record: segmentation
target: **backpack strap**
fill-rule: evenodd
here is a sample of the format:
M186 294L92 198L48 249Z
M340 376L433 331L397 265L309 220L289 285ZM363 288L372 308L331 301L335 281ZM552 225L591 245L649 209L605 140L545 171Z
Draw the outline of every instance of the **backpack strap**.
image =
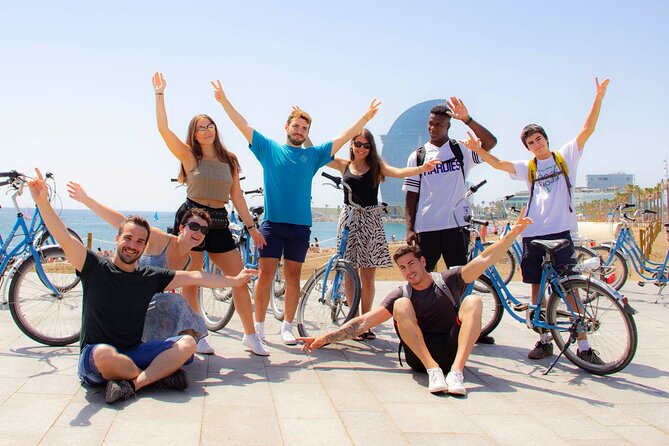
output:
M449 144L452 152L454 156L459 164L463 179L466 183L465 175L464 166L464 158L463 153L458 142L454 139L449 139Z
M457 314L459 310L459 304L450 290L443 279L441 273L435 272L431 272L432 278L435 284L449 299L453 305Z

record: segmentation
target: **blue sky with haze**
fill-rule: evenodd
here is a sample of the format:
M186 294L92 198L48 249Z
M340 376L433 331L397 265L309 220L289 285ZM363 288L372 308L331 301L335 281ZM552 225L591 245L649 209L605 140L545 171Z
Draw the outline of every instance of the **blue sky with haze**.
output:
M231 102L255 128L270 137L284 141L283 125L292 105L299 105L314 117L311 136L315 143L334 137L359 117L374 96L383 101L379 114L368 126L375 135L385 134L397 117L409 107L424 100L454 96L462 98L473 116L498 136L497 157L513 160L530 157L518 139L521 128L531 121L545 126L554 149L579 133L595 94L594 76L611 78L597 130L588 143L579 168L578 186L585 186L585 173L632 172L641 187L653 186L664 174L663 160L669 157L669 147L660 130L666 126L669 33L665 23L669 7L662 1L557 1L461 1L213 2L50 2L5 2L0 15L0 99L0 149L4 157L0 170L30 171L34 165L55 173L62 187L70 179L81 182L91 195L118 209L176 210L186 193L168 181L177 174L178 163L168 151L156 129L151 75L159 69L167 79L166 101L171 129L184 138L189 118L198 113L208 113L215 119L226 145L239 156L246 178L243 187L252 189L262 184L261 170L243 138L214 99L209 80L220 79ZM487 178L490 184L478 194L477 201L495 199L524 187L486 165L473 170L471 181ZM318 178L313 182L314 205L338 205L342 198ZM450 134L457 138L465 137L465 126L455 121ZM64 197L65 208L81 207ZM9 198L1 194L0 205L10 206Z

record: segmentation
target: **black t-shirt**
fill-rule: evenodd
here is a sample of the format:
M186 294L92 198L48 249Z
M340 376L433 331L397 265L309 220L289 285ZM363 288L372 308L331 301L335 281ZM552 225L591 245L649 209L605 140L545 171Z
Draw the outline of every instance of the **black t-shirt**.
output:
M343 181L351 187L354 203L364 207L369 206L374 206L378 204L378 192L379 186L374 184L371 171L370 169L364 175L353 175L347 165L343 177ZM344 203L350 205L347 192L344 190Z
M153 295L164 290L174 277L175 271L150 266L138 267L132 272L125 272L116 267L110 259L98 256L93 251L88 250L82 271L78 273L81 278L83 287L83 311L80 346L103 343L108 344L120 350L128 350L139 344L141 340L147 308Z
M449 333L458 316L451 300L433 282L431 286L423 290L412 289L410 299L417 317L419 327L423 333ZM460 267L456 267L442 273L442 278L457 302L464 291L467 284L462 280ZM380 304L392 314L395 301L403 296L403 291L401 287L391 292Z

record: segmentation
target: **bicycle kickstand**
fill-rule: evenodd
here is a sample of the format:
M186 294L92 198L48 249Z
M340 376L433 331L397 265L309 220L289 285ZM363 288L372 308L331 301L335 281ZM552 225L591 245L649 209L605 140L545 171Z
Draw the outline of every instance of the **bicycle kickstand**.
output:
M576 327L578 322L576 320L572 325L569 330L570 336L558 355L548 368L542 375L547 375L552 369L559 360L564 353L570 346L571 344L575 343L577 338L576 333Z

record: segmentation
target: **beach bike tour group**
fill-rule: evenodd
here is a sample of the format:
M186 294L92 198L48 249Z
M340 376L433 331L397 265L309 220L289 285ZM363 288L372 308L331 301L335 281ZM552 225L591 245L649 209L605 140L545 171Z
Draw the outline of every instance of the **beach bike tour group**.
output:
M313 118L306 111L294 106L284 125L286 142L267 139L232 105L220 81L212 82L214 98L244 137L263 169L264 207L249 211L240 183L240 166L237 156L225 146L213 117L201 113L193 117L183 140L170 129L166 108L167 83L162 73L153 74L157 126L166 146L180 164L178 181L186 186L185 202L177 209L172 234L153 227L142 217L125 216L94 199L76 182L68 183L68 194L119 230L111 258L99 256L74 237L51 206L48 185L38 169L33 179L23 176L48 231L59 247L58 259L68 261L78 280L61 285L40 281L61 301L69 294L82 301L78 376L86 386L104 386L106 403L130 399L143 387L185 389L190 383L183 366L191 362L195 353L212 354L197 288L230 288L234 306L243 326L242 347L257 355L269 356L265 320L279 267L282 279L280 340L287 345L302 344L302 350L310 351L344 339L375 339L374 327L392 318L407 364L415 371L428 373L428 391L466 395L464 368L476 342L494 343L494 339L480 330L490 308L500 311L503 299L494 284L495 263L505 255L517 237L522 237L522 279L531 286L531 298L521 309L540 337L527 356L533 360L554 355L552 340L571 361L592 373L607 374L623 369L631 360L637 345L632 310L618 292L590 275L575 270L571 231L577 230L572 191L579 161L596 125L609 80L596 81L595 99L582 127L573 140L552 152L546 130L533 123L521 129L521 142L529 152L528 160L504 161L490 153L497 143L495 136L472 116L463 101L456 97L432 108L426 119L429 140L423 147L407 147L407 167L390 166L379 156L374 136L365 126L379 112L381 102L374 99L360 117L329 141L314 145L308 137ZM504 237L473 256L470 252L471 211L467 202L467 179L472 169L483 162L508 173L512 179L525 182L531 196L525 210ZM339 226L339 253L309 281L314 297L300 288L300 277L310 243L312 178L325 165L339 172L340 177L328 176L345 191ZM406 225L406 244L397 248L392 259L406 281L374 307L376 269L392 266L378 198L379 186L387 177L404 178ZM259 249L258 269L246 269L230 224L227 203L233 203L237 221ZM21 309L21 282L38 282L34 277L54 268L46 264L29 272L17 270L15 307ZM454 120L466 125L468 138L460 142L448 137ZM600 331L620 345L610 352L608 344L596 344ZM345 159L334 156L346 144L350 155ZM202 271L203 261L215 265L214 273ZM447 266L446 271L434 271L441 257ZM258 226L257 215L264 214L264 221ZM247 284L253 279L252 297Z

